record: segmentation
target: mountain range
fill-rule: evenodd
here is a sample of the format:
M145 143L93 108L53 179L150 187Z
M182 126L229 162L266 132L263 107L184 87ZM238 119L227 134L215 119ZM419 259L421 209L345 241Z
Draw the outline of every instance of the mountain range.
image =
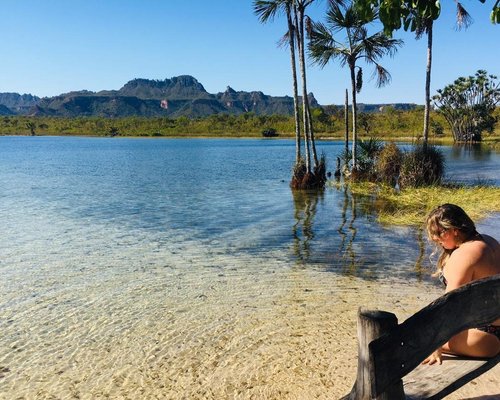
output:
M260 115L293 115L293 98L288 96L270 96L258 91L247 92L235 90L228 86L224 92L211 94L192 76L184 75L163 80L133 79L118 90L106 90L95 92L84 90L71 92L52 97L41 98L30 94L0 93L0 115L56 116L63 117L123 117L132 116L155 117L204 117L209 115L222 113L237 115L250 112ZM360 105L360 109L367 111L378 111L381 105ZM393 104L394 108L403 109L415 108L415 104ZM312 107L321 107L310 92L309 99Z

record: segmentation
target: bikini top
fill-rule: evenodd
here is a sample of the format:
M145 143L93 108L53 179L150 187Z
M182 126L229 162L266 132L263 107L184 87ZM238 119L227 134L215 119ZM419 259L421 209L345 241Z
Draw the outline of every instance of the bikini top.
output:
M442 271L440 271L438 277L438 278L440 281L444 286L446 289L447 284L447 281Z

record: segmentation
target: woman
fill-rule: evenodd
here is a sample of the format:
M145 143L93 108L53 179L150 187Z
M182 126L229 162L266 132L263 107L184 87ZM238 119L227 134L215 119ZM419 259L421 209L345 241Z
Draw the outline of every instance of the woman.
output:
M427 230L429 238L441 246L443 250L437 264L438 269L437 274L448 292L473 281L495 275L500 274L500 245L494 238L477 232L474 223L461 207L451 204L445 204L438 207L430 213L427 219ZM500 318L485 326L475 329L468 329L454 336L445 344L425 359L423 363L433 364L442 362L442 352L473 357L492 357L500 353Z

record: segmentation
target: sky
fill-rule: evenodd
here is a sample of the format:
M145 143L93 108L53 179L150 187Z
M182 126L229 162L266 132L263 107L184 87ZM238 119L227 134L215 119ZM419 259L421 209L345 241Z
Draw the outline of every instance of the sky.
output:
M237 91L259 91L272 96L292 95L289 49L277 47L278 41L286 31L286 20L281 17L262 25L253 12L253 0L0 0L3 19L0 23L0 92L28 93L43 97L84 89L92 91L117 90L134 78L162 80L182 75L192 75L211 93L224 92L228 85ZM431 95L459 77L472 75L479 69L485 69L488 73L500 76L500 25L492 25L488 17L494 1L461 0L475 21L467 30L457 31L455 27L455 1L442 0L442 13L435 25ZM358 103L424 103L425 70L426 66L426 37L416 41L414 34L397 31L393 36L406 42L394 58L383 58L380 63L391 73L392 82L384 88L376 88L374 80L369 81L374 68L361 64L364 70L364 86L358 97ZM348 70L337 63L330 63L322 69L308 61L308 89L322 105L344 104L345 90L350 87ZM312 20L323 21L327 0L318 0L307 10ZM370 30L374 32L381 27L373 26Z

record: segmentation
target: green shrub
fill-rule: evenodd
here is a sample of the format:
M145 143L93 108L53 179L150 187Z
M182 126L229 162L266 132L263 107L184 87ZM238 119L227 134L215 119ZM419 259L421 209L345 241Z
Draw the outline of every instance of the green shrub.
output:
M401 187L420 187L440 184L444 175L445 165L444 155L438 149L433 146L427 145L428 146L416 145L414 149L404 154L403 161L401 166L400 179L399 183Z
M371 138L367 140L362 140L357 143L357 170L355 175L357 179L363 179L373 181L376 175L375 164L376 160L379 154L383 147L382 143L379 139L375 138Z
M435 137L436 136L443 136L444 134L444 130L443 125L439 122L432 119L430 121L430 126L431 130Z
M262 131L262 136L267 137L277 137L278 135L276 129L272 128L268 128Z
M377 158L375 168L377 172L377 176L380 181L394 186L400 173L403 157L403 153L392 141L384 145Z

